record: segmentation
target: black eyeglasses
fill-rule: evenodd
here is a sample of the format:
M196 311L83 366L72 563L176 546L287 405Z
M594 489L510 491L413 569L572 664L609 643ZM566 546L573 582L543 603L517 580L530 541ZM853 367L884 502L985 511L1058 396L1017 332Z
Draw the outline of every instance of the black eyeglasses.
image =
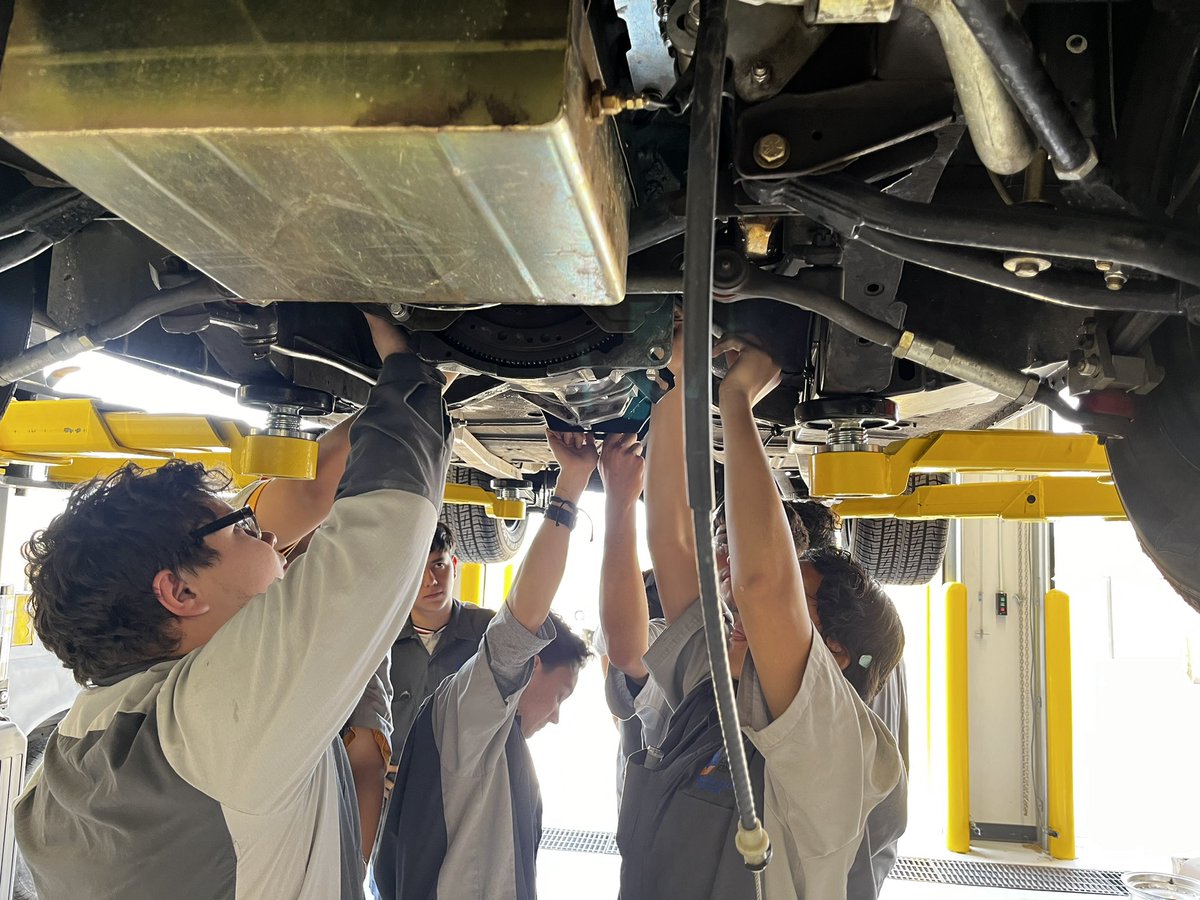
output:
M239 528L256 539L261 539L262 532L253 510L250 506L245 506L195 529L189 535L193 540L201 541L206 537L232 525Z

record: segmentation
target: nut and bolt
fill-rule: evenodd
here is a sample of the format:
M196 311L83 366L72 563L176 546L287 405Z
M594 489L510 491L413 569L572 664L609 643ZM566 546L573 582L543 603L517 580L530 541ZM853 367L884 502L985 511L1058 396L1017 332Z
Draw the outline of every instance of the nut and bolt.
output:
M653 346L649 348L648 354L650 359L655 362L661 362L666 358L667 352L665 348L658 346Z
M769 65L762 62L755 63L751 70L751 78L754 83L761 86L767 84L771 75L771 69Z
M786 162L790 154L790 147L788 141L781 135L772 133L763 136L755 143L754 154L755 160L760 167L766 169L778 168Z
M1034 278L1044 271L1050 268L1050 261L1040 257L1024 255L1006 257L1002 265L1005 269L1020 278Z
M388 309L394 319L398 322L403 322L409 320L411 313L409 307L404 304L398 303L388 305Z
M646 94L624 95L614 92L603 90L601 82L593 82L591 100L591 118L596 119L614 116L626 111L644 110L648 104Z
M700 21L700 4L699 0L693 0L689 7L684 24L685 31L693 35L697 34Z
M1085 357L1076 364L1076 371L1081 375L1085 377L1095 377L1102 374L1103 369L1095 357Z
M1111 291L1120 291L1128 281L1128 277L1118 265L1115 265L1105 273L1104 277L1105 285Z
M1112 261L1102 260L1095 260L1095 268L1101 272L1107 272L1111 270L1114 264Z

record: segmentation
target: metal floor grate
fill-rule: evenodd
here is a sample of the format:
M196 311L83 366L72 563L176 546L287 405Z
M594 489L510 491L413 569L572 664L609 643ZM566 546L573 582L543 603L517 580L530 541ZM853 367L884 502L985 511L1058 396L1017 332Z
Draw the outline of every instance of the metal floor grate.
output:
M1124 897L1129 896L1121 883L1121 873L1116 871L1037 865L1023 865L965 860L911 857L899 857L889 877L898 880L966 886ZM614 834L610 832L547 827L543 833L540 849L619 856Z
M611 855L619 855L614 833L608 832L558 828L545 828L543 832L539 849Z
M889 877L898 880L983 887L1127 897L1128 893L1121 883L1121 873L1116 871L1037 865L1027 865L947 859L899 857Z

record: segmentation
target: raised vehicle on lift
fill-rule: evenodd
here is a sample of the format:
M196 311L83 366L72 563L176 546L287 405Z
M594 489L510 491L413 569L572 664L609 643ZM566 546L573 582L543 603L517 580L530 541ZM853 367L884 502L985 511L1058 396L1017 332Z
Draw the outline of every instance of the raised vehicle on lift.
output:
M1194 115L1200 79L1200 9L1180 0L998 3L987 0L821 0L753 5L734 0L473 0L366 4L222 5L114 0L68 9L47 0L16 0L0 67L0 224L3 291L0 372L6 399L44 392L33 377L47 364L93 346L235 391L272 410L277 431L295 432L301 414L349 410L364 401L378 363L353 303L384 309L411 331L419 354L461 374L447 396L462 433L460 482L540 488L548 461L538 435L544 422L599 431L640 429L660 388L686 257L713 245L714 329L754 333L785 363L785 383L759 407L765 440L787 490L801 490L807 456L953 428L988 428L1039 402L1105 438L1120 497L1147 551L1181 593L1200 609L1198 369L1191 331L1200 295L1200 123ZM945 535L937 523L857 522L854 550L887 579L921 581L936 572ZM476 559L501 559L515 550L521 529L455 507ZM712 188L716 205L687 221L685 199Z

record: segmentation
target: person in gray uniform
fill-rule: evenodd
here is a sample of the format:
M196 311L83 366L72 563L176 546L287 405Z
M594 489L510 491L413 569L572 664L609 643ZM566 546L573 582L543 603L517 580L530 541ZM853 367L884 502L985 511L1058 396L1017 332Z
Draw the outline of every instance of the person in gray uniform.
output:
M900 815L879 821L874 837L881 846L903 831L904 772L894 739L867 705L902 655L904 633L887 595L838 551L822 550L801 563L752 413L753 405L778 382L779 370L767 354L744 342L725 345L732 359L718 401L725 444L725 514L716 534L721 592L729 611L728 654L737 685L738 706L757 805L775 852L762 883L767 900L837 900L848 895L850 876L866 839L871 811L898 796ZM645 487L650 548L665 619L648 622L644 599L625 604L626 615L638 615L636 628L603 622L612 661L607 695L614 712L640 715L646 746L628 761L617 834L622 857L621 900L669 896L683 900L755 897L755 883L732 844L736 828L731 775L719 731L702 626L693 529L684 478L681 391L677 388L657 403L652 413ZM633 571L620 580L634 594L640 581ZM626 690L624 712L613 697ZM639 643L617 647L617 638Z
M40 637L86 686L48 744L45 759L15 805L16 835L41 896L187 900L232 897L319 900L362 898L364 870L359 822L345 749L338 734L413 604L436 522L449 460L450 424L441 399L441 376L410 353L403 333L382 319L369 319L383 368L366 407L351 428L349 460L327 522L315 534L305 555L286 571L273 534L260 532L249 508L233 510L217 496L224 482L199 466L175 460L149 473L132 466L75 490L65 512L26 546L34 623Z
M461 669L444 680L420 709L405 743L373 870L384 900L533 900L536 896L536 857L541 835L541 796L526 740L547 724L557 723L560 706L574 690L580 668L591 655L586 643L549 611L564 575L570 531L574 528L578 501L597 463L596 450L589 435L549 433L550 446L561 468L555 492L506 600L489 625L476 653Z

